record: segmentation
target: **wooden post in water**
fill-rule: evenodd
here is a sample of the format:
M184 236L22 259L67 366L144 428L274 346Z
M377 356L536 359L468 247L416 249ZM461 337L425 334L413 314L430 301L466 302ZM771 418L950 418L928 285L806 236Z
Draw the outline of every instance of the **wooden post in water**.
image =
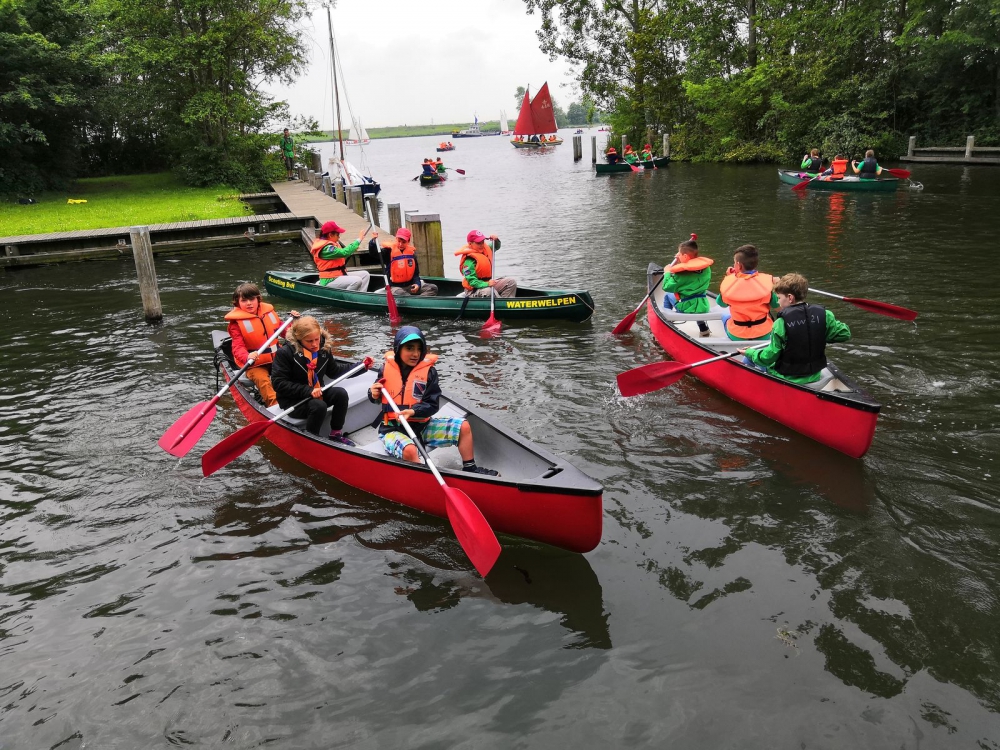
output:
M335 192L334 197L339 202L346 205L346 198L343 179L339 177L334 179L333 183Z
M972 158L974 149L975 140L975 136L968 136L966 145L965 158L968 159Z
M625 149L628 144L628 139L626 135L621 136L621 154L624 155Z
M417 249L417 258L421 273L430 276L444 276L443 261L443 241L440 214L432 214L406 213L405 217L406 223L412 234L412 242Z
M357 215L364 216L364 207L362 189L360 186L351 186L348 191L350 200L349 205Z
M322 178L322 185L321 189L324 194L328 196L332 196L332 191L330 177L327 175Z
M152 322L163 320L162 308L160 300L149 232L149 228L145 225L130 228L130 236L140 289L144 313L146 320Z
M592 138L592 163L597 164L597 137L595 134Z
M397 203L388 205L388 212L389 230L394 236L401 225L401 211L399 202Z
M914 156L915 149L916 145L916 136L910 136L908 142L907 158Z
M582 136L578 135L573 135L573 157L574 161L582 160Z
M322 161L320 153L317 151L312 151L312 166L313 170L317 173L322 173Z
M378 200L375 194L370 194L364 197L367 205L367 209L370 215L374 227L380 226Z
M662 140L662 156L666 157L670 157L670 133L664 133Z

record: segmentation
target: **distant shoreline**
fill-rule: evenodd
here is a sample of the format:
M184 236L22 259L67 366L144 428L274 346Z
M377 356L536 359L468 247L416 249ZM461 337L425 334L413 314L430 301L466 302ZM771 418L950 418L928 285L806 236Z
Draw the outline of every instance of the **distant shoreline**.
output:
M454 132L470 128L470 123L454 123L450 124L407 126L400 126L381 128L365 128L371 140L394 138L429 136L439 136L445 139L452 138ZM300 143L324 142L337 140L335 130L327 130L322 136L299 134L294 135L295 140ZM500 129L499 121L478 123L485 137L496 135ZM586 128L586 125L567 125L566 128ZM590 129L604 126L594 123ZM348 138L348 134L342 131L344 139ZM513 122L508 122L509 127L513 128Z

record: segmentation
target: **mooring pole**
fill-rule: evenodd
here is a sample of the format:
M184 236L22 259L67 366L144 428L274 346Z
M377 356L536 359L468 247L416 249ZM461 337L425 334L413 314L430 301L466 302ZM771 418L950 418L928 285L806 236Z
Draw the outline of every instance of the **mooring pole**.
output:
M439 214L429 214L407 213L405 217L406 223L412 234L412 243L417 249L418 262L421 272L429 276L444 276L443 261L443 239L441 223Z
M380 226L378 202L376 195L370 194L364 197L371 217L374 227Z
M389 231L394 236L402 224L400 203L388 204L388 213Z
M130 237L139 284L144 314L147 321L154 322L162 320L162 309L159 294L149 232L149 228L145 226L139 226L130 228Z
M593 134L592 139L592 163L597 164L597 136Z

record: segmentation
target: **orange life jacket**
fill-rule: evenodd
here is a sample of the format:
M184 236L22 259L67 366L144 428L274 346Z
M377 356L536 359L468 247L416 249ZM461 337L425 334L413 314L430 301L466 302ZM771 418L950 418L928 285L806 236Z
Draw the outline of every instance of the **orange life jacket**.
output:
M248 313L237 307L226 314L225 320L238 323L246 348L249 353L255 352L260 349L271 335L280 327L281 322L270 303L259 302L257 315ZM276 341L255 360L255 366L270 364L278 348Z
M347 261L347 257L341 257L333 259L324 259L320 257L320 252L328 246L337 246L330 239L316 238L310 248L310 252L319 272L320 278L335 278L346 275L345 269Z
M722 280L720 290L721 299L729 305L732 317L727 321L727 329L733 336L743 339L755 339L770 333L773 323L769 316L771 297L774 283L772 276L758 273L746 274L729 273Z
M703 256L698 256L683 263L679 262L674 263L666 269L671 273L676 273L696 271L700 271L710 266L715 262L711 259Z
M849 161L845 159L840 160L834 160L831 165L833 170L833 176L836 177L845 175Z
M390 350L385 353L382 377L384 381L383 388L387 389L397 406L402 410L411 408L420 403L428 380L428 372L435 364L439 356L435 354L428 354L413 367L404 384L400 368L395 359L395 353ZM395 420L391 416L394 412L383 397L383 424L387 425ZM431 417L419 418L410 417L407 421L419 423L428 422Z
M416 248L408 242L401 251L396 243L383 244L383 248L391 250L389 266L390 281L397 284L410 283L413 279L416 268Z
M489 243L484 242L484 251L481 252L467 244L457 251L454 255L462 256L459 261L460 267L464 262L466 257L471 258L476 262L476 277L483 280L488 280L492 278L493 256L493 250ZM462 283L466 290L472 291L472 287L468 282L463 275Z

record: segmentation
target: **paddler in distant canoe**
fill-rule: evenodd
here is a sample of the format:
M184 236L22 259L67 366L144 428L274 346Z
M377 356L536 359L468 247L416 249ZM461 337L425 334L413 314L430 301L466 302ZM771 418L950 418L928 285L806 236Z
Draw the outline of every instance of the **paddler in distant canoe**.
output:
M690 239L679 244L674 260L665 270L662 288L667 293L664 297L664 307L684 314L705 314L709 312L709 304L706 293L710 284L712 259L700 256L696 234L692 233ZM697 321L701 337L708 337L710 333L706 320Z
M754 245L742 245L735 251L733 263L722 280L717 301L719 307L728 308L723 314L722 320L727 336L732 340L751 340L768 338L773 325L769 311L778 308L778 300L773 289L775 277L758 273L759 251Z
M878 164L873 149L868 149L865 154L865 158L860 162L852 162L852 170L862 179L874 179L882 175L883 168Z
M800 169L807 172L814 173L818 173L822 170L823 164L823 160L818 149L814 148L804 156L800 164Z
M437 173L441 175L446 175L446 168L443 164L443 161L441 157L437 157L435 163L435 168Z
M752 364L765 369L772 374L794 383L807 384L820 380L822 371L827 365L825 354L825 344L848 341L852 337L849 327L820 305L805 303L809 282L800 274L792 273L782 277L774 286L780 309L776 316L768 346L762 349L743 348L739 350Z
M494 255L500 248L500 239L494 235L488 237L478 230L471 230L467 236L467 244L454 253L460 257L460 269L466 296L481 297L489 297L491 286L495 289L496 296L508 298L516 297L517 283L513 278L493 278Z
M422 164L422 176L434 176L436 173L436 169L433 160L426 157Z
M633 150L631 145L627 144L623 155L626 162L635 166L638 162L638 156Z
M849 161L840 154L836 154L833 160L828 168L822 172L819 179L823 181L836 180L843 179L846 174L847 167L849 166Z
M621 157L618 153L614 146L610 146L607 151L606 155L606 159L608 164L615 164L621 162Z
M643 149L640 154L640 160L644 162L648 162L654 159L650 145L648 143L644 145Z

